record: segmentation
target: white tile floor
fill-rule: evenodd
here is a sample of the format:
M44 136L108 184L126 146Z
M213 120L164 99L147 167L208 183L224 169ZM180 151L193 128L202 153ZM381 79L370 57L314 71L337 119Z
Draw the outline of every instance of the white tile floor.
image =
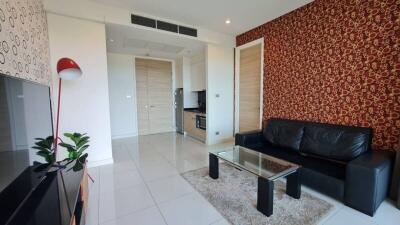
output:
M89 171L96 181L90 187L89 211L87 225L225 225L229 223L219 214L217 210L190 186L179 174L183 172L208 166L208 150L233 144L229 143L215 146L207 146L190 138L174 133L161 134L122 139L113 141L114 164L110 165L92 168ZM334 204L335 208L331 213L320 221L320 225L337 225L341 224L362 225L400 225L400 210L396 209L391 202L385 201L380 207L374 217L370 217L348 207L330 198L304 187L303 190L326 200Z

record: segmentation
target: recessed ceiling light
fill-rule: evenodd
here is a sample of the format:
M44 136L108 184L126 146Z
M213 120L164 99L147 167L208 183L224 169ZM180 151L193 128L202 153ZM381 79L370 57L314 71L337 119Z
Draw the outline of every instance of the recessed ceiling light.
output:
M230 18L229 20L228 18L225 22L226 24L230 24L231 22Z
M114 42L114 39L109 39L110 42Z

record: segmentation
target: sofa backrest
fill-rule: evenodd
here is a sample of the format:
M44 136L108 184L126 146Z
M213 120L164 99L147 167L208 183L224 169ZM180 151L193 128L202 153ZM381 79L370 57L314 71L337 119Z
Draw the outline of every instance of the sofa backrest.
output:
M351 160L370 149L372 138L372 129L370 128L359 127L338 125L300 121L281 119L276 119L274 118L267 121L264 126L263 133L266 140L272 144L289 148L293 150L298 151L303 154L312 155L329 159L342 161L346 162Z
M305 126L302 142L300 148L300 152L308 154L313 154L319 156L326 157L330 159L342 161L349 161L355 158L361 154L369 150L370 148L372 136L372 129L359 127L337 125L317 123L310 123Z
M277 146L281 146L295 151L299 151L304 131L304 123L299 121L280 119L273 119L268 120L268 122L264 123L263 132L264 138L270 143Z

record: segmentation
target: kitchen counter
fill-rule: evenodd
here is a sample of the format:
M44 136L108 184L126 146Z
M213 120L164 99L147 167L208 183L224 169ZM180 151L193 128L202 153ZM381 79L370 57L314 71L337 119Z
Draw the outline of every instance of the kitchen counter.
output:
M206 116L205 112L200 110L195 108L196 109L191 108L193 109L185 109L184 112L184 128L185 134L186 134L194 138L203 142L207 141L206 140L206 130L198 128L197 125L197 116L201 116L204 117Z
M198 108L185 108L184 111L191 112L195 113L200 114L206 115L206 111L205 110L201 110Z

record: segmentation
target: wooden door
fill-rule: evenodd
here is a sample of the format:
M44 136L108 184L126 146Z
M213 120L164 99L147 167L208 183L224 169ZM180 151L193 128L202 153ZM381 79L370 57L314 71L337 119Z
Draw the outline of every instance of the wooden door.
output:
M172 79L172 67L171 62L151 60L149 60L147 70L148 68L148 87L149 105L150 133L156 133L167 132L172 131L174 126L173 121L173 102Z
M137 103L137 113L138 131L139 135L147 134L150 133L149 115L148 106L149 108L148 97L148 77L147 70L146 61L142 59L136 59L136 81Z
M260 129L260 117L261 83L261 44L257 44L257 45L244 49L240 51L240 63L239 86L239 132L242 132Z
M173 120L173 104L172 81L172 66L171 62L146 59L136 59L137 89L138 115L138 129L140 135L150 134L173 131L174 127Z

